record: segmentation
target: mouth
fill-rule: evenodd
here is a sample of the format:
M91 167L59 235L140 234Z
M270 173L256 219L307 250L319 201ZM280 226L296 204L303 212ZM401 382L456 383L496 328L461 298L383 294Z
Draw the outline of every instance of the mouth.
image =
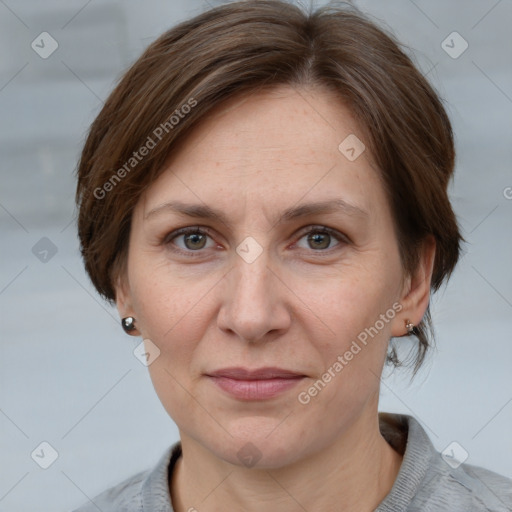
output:
M234 368L225 368L211 372L206 375L217 387L234 398L242 400L263 400L272 398L280 395L298 385L306 376L297 372L280 368L272 367L259 368L252 370L239 367Z

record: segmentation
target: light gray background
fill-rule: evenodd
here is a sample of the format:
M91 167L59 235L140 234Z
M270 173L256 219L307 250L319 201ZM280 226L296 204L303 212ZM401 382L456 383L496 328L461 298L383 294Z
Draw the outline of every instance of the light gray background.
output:
M140 340L123 335L116 312L99 299L82 270L74 224L74 169L86 131L118 77L152 40L178 21L203 11L209 4L200 0L101 1L67 0L0 0L0 161L1 177L0 200L1 251L0 294L1 335L0 380L0 511L63 511L72 509L122 479L155 463L166 447L177 439L177 430L155 395L146 369L131 353ZM455 129L458 153L457 174L449 192L468 243L466 253L447 288L434 297L432 305L439 350L411 385L400 372L383 381L381 410L403 412L419 418L440 451L455 440L469 452L468 463L485 466L512 478L512 337L512 199L512 80L512 5L511 1L374 0L355 3L385 23L413 50L417 61L444 98ZM42 31L50 32L60 46L48 59L41 59L30 44ZM51 444L60 456L47 470L41 469L30 456L43 440ZM440 44L454 30L470 44L458 59L452 59ZM45 263L36 258L31 249L43 237L48 237L59 251Z

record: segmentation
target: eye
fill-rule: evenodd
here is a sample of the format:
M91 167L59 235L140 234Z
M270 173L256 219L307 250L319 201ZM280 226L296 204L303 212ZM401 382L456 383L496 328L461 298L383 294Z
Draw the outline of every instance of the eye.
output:
M202 249L206 248L206 241L210 236L209 231L203 228L195 227L189 227L177 230L167 236L164 240L164 244L170 244L172 243L177 246L177 252L196 252ZM183 245L178 244L174 241L181 239L182 241Z
M195 252L199 256L201 250L216 247L216 243L212 240L212 244L208 247L207 244L208 238L213 239L209 229L201 227L185 227L174 231L165 237L162 243L171 247L173 251L184 254L188 256L195 256ZM302 231L302 235L294 245L300 247L299 242L304 239L309 246L304 248L318 253L323 252L330 252L331 246L333 239L339 241L338 246L348 242L345 236L333 229L323 226L310 226L304 231ZM181 243L176 242L181 240Z
M312 249L317 252L326 252L326 249L332 249L331 243L334 239L341 243L346 243L347 241L343 235L335 230L322 226L309 226L302 236L299 240L305 239L308 246L306 249Z

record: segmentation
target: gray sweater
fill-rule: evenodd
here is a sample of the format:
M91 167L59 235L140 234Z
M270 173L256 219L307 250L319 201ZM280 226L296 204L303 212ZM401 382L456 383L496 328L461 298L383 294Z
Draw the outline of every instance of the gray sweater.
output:
M459 465L452 459L445 460L435 449L422 426L411 416L386 413L379 413L381 431L387 442L404 456L399 473L391 490L374 512L512 512L512 480L480 467L464 464ZM178 441L168 449L153 469L141 472L102 493L90 502L79 508L76 512L173 512L168 483L176 461L181 456L181 446Z

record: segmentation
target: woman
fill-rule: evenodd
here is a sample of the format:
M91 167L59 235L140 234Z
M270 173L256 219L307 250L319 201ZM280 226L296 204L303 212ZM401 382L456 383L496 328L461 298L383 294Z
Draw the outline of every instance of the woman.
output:
M180 430L180 440L164 454L156 467L138 474L100 495L79 511L258 511L270 508L281 511L506 511L512 508L511 481L486 469L442 460L419 423L410 416L378 413L379 380L386 361L400 365L392 340L409 336L418 341L415 370L420 367L430 343L429 295L448 279L458 260L462 239L447 193L455 156L450 122L439 98L392 37L355 11L332 5L309 14L282 1L233 2L178 25L155 41L123 77L92 126L81 157L78 172L79 235L86 268L99 293L117 305L125 332L144 339L144 357L159 399Z

